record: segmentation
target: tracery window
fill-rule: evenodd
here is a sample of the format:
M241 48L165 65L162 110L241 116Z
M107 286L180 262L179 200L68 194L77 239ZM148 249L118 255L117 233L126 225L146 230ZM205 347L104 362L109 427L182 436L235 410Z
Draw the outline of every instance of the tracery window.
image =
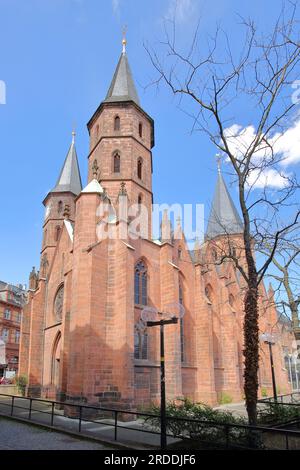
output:
M56 321L58 322L62 321L63 310L64 292L64 285L61 285L56 294L54 302L54 313Z
M135 304L140 305L147 305L148 301L147 294L147 269L145 263L141 260L136 264L135 269L134 291L135 299Z

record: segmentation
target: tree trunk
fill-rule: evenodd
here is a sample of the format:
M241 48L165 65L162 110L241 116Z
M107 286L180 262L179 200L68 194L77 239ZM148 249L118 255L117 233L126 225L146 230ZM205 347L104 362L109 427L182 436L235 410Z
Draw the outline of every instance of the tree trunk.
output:
M257 406L258 378L259 356L259 336L258 313L258 288L256 284L252 287L248 287L245 297L244 306L245 306L244 329L244 346L245 344L244 353L245 360L244 379L244 388L249 424L255 425L257 421Z

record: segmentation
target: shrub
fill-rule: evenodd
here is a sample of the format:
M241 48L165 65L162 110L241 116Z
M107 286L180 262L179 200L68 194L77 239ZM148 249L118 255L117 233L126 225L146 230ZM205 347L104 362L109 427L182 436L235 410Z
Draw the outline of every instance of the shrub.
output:
M263 387L261 389L261 394L263 398L266 398L268 396L267 389Z
M219 399L219 404L229 404L233 402L231 401L233 401L231 396L225 392L222 392Z
M15 378L16 385L17 387L22 396L25 396L26 388L28 381L26 376L24 375L20 375Z
M265 403L263 407L258 410L258 424L267 425L273 425L283 423L295 419L300 419L300 406L294 406L291 404L287 405L283 405L279 403L278 404L274 403Z
M242 425L247 425L247 418L235 416L231 413L226 411L215 410L206 404L198 403L194 403L188 399L184 399L179 402L168 402L166 407L167 423L167 433L179 438L191 439L209 443L213 442L216 445L224 446L227 438L230 444L239 445L249 445L249 441L252 437L251 443L253 444L253 435L249 436L249 431L245 428L237 428L226 426L231 424ZM156 431L160 431L160 409L158 405L153 405L146 411L156 416L144 417L145 425ZM185 419L197 420L200 422L185 421ZM179 420L172 420L172 418L182 418ZM255 445L258 445L256 440Z

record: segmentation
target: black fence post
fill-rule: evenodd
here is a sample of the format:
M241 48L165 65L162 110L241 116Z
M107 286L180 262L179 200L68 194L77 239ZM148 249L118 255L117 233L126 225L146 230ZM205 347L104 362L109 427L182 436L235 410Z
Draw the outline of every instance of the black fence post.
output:
M11 416L13 416L14 402L14 398L16 397L12 396L11 407Z
M81 432L82 418L82 407L80 404L79 409L79 433Z
M55 402L52 402L51 418L51 426L53 426L54 422L54 412Z
M229 446L229 427L226 423L225 425L225 429L226 443L226 447L228 450Z
M285 434L286 440L286 450L289 450L289 445L288 434L287 433Z
M118 412L116 409L114 412L114 440L117 441L117 429L118 423L117 425L118 421Z
M32 406L32 398L30 398L29 413L28 419L31 420Z

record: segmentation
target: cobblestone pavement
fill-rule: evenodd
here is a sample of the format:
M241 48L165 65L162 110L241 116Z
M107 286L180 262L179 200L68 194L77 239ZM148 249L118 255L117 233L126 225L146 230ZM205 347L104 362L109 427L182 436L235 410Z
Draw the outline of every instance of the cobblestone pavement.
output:
M47 430L34 426L14 421L1 417L0 418L0 450L99 450L112 449L112 447L106 447L100 443L96 443L81 439L77 439L71 436L65 434Z

